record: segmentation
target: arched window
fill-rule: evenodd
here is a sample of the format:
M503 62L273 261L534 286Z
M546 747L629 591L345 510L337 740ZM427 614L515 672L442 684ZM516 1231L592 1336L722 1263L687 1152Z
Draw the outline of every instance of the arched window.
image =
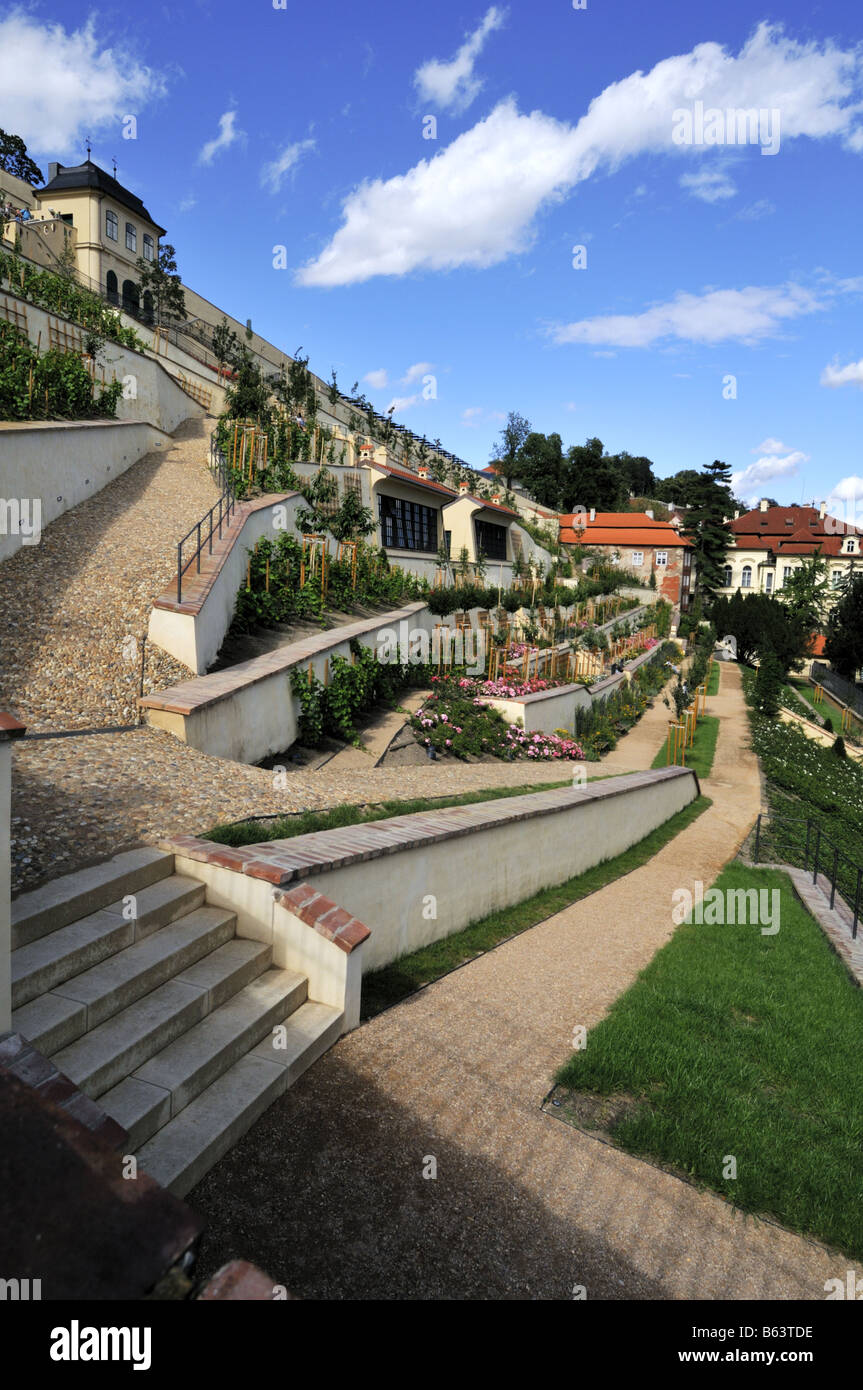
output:
M147 290L143 293L142 306L143 318L148 323L152 323L154 318L153 299L151 292Z
M122 290L122 306L123 310L130 313L137 314L139 309L139 298L137 285L132 280L124 280Z
M751 566L745 565L742 570L741 583L741 587L746 588L751 587L752 575L752 571Z
M116 273L112 270L108 270L106 278L106 290L109 301L113 304L119 304L118 283L118 279Z
M724 567L723 587L730 588L732 583L732 567L726 564Z

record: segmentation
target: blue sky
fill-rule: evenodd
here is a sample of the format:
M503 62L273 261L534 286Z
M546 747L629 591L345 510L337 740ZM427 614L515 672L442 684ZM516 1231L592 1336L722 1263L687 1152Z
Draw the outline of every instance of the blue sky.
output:
M95 158L141 195L176 247L184 281L291 353L301 345L321 377L334 365L344 389L356 380L381 410L397 400L396 418L482 468L508 409L520 410L539 430L560 432L566 445L598 434L609 450L648 455L661 475L721 458L733 466L740 495L795 501L863 493L859 449L863 378L863 271L859 250L863 203L863 14L858 0L787 1L778 9L743 0L701 7L688 0L591 0L577 11L568 0L417 4L393 0L319 6L258 0L96 7L67 1L0 8L0 126L23 135L36 159L79 163L89 134ZM766 155L758 143L679 144L674 139L675 111L692 110L778 109L778 150ZM137 117L137 139L121 136L126 114ZM273 268L276 247L285 247L286 269ZM576 246L585 247L586 267L573 268Z

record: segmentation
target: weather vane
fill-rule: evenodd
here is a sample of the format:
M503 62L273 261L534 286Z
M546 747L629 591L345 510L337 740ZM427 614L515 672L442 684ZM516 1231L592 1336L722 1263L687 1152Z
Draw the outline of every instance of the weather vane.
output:
M87 159L89 162L91 154L91 144L90 139L88 136L86 140Z

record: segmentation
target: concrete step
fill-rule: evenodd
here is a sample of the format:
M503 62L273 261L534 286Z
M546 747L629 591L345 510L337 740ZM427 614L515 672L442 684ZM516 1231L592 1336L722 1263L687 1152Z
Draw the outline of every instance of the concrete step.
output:
M101 1107L129 1131L132 1148L136 1148L176 1115L307 1000L307 978L298 974L270 968L154 1057L121 1084L100 1098Z
M204 902L205 890L203 885L191 879L173 874L133 894L136 916L129 918L122 898L105 908L12 951L12 1006L17 1008L91 968L130 945L189 912Z
M300 1073L338 1038L343 1016L338 1009L309 1001L292 1014L274 1040L285 1040L288 1046L277 1049L269 1039L233 1065L163 1127L138 1151L139 1167L180 1197L186 1195Z
M95 1098L117 1085L206 1015L212 998L220 995L229 996L248 983L251 972L258 973L269 963L269 948L260 943L231 941L214 952L209 968L211 978L209 987L189 978L192 972L184 972L112 1017L53 1056L54 1064L87 1094Z
M135 893L174 873L173 856L147 847L120 854L105 862L56 879L31 892L19 896L11 903L12 947L16 949L98 911L128 894Z
M234 937L236 924L235 914L227 910L205 906L197 908L179 919L57 986L52 992L86 1006L86 1026L90 1031L180 973Z

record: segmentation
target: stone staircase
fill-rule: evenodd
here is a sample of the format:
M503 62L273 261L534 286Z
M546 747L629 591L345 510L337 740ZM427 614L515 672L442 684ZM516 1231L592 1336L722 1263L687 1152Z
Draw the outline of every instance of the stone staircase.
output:
M56 880L12 903L13 1027L127 1131L141 1168L177 1195L184 1196L278 1096L339 1037L344 1018L338 1009L308 999L306 977L272 966L270 945L237 937L235 913L206 904L205 885L175 873L173 855L143 848Z

